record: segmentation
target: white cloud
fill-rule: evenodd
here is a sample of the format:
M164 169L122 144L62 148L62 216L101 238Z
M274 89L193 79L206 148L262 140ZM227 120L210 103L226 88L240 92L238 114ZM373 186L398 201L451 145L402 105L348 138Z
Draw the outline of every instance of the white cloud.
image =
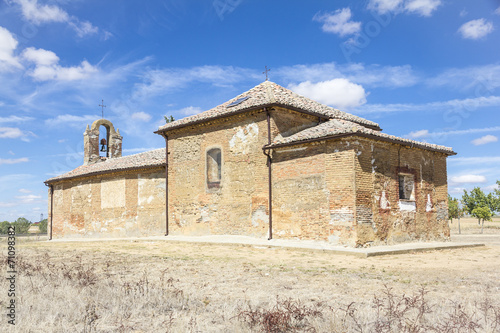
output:
M398 13L411 13L423 16L431 16L434 11L442 4L441 0L370 0L367 7L368 9L376 11L380 14L384 14L389 12Z
M151 115L150 115L146 113L141 111L142 112L137 112L132 114L131 117L131 119L139 121L147 122L151 120Z
M451 194L463 194L463 191L466 189L462 187L449 187L448 189L448 193Z
M458 165L475 165L496 164L500 163L500 156L484 156L480 157L452 157L448 158L448 162L451 163Z
M488 22L483 18L475 20L468 21L460 27L458 31L460 32L463 38L472 39L479 39L484 37L490 33L494 30L493 24L490 22Z
M55 5L42 5L38 3L38 0L14 0L13 2L20 5L23 16L26 20L36 25L40 25L44 23L52 23L50 22L65 23L72 28L73 28L79 37L83 37L92 34L97 33L99 29L95 27L89 22L86 21L82 22L78 18L69 15L66 11Z
M1 159L0 157L0 165L5 164L15 164L20 163L29 162L29 159L27 158L9 159Z
M500 131L500 126L495 127L481 128L474 128L463 130L453 130L437 132L430 132L427 130L422 130L409 133L404 137L414 138L433 137L453 135L464 135L476 133L487 132ZM490 134L486 136L491 136Z
M429 131L427 130L418 130L420 131L415 131L408 134L407 137L414 139L426 137L429 135Z
M366 103L366 94L364 88L360 85L353 83L346 79L342 78L338 78L327 81L322 81L317 83L313 83L309 81L302 82L296 85L291 83L288 88L297 93L305 96L322 103L341 109L346 109L356 107Z
M84 36L98 33L99 29L91 24L91 23L87 21L83 22L76 21L78 22L70 22L69 24L75 31L79 37L84 37ZM106 41L112 35L107 32L105 32L104 37Z
M186 116L189 116L197 114L202 112L203 110L199 107L190 106L183 108L179 110L180 113Z
M22 68L22 66L17 58L14 54L14 50L17 48L18 42L8 30L0 26L0 72L5 71L11 71L17 68Z
M36 202L41 199L42 199L42 197L38 195L34 195L30 194L31 195L16 196L14 197L20 201L17 203L23 204L32 203Z
M29 131L23 131L18 128L8 127L0 127L0 139L6 138L11 139L20 139L23 141L30 142L29 137L31 136L35 137L35 134Z
M4 117L0 117L0 123L7 123L12 122L16 123L19 122L23 122L30 121L34 119L33 117L27 117L23 116L23 117L16 116L10 115L12 116Z
M27 194L32 193L32 191L27 189L22 188L18 190L20 193L24 193Z
M85 60L79 66L69 67L63 67L58 64L59 58L54 52L42 49L36 49L31 47L24 50L22 54L22 58L35 65L28 74L38 81L48 81L50 80L65 81L81 80L87 78L92 74L98 72L97 68L91 65Z
M381 14L384 14L388 12L396 11L402 4L403 0L370 0L368 4L368 9L376 11Z
M499 139L495 136L491 135L487 135L480 138L475 139L471 141L472 144L476 146L499 141L497 140Z
M489 64L482 66L476 66L461 68L453 68L447 70L433 78L427 80L427 83L432 86L449 86L458 89L465 90L463 89L473 90L475 94L488 95L492 93L495 88L500 87L500 64Z
M424 16L431 16L434 11L438 8L441 3L441 0L408 0L405 4L405 9L407 12L414 13Z
M483 97L462 99L457 99L446 101L433 102L420 104L403 103L399 104L367 104L356 111L365 114L370 113L397 112L433 111L433 110L442 112L451 109L458 109L463 108L466 110L473 110L478 108L494 106L500 106L500 96L491 96L487 97Z
M452 184L456 184L475 183L483 183L487 181L485 176L479 175L474 175L470 174L468 175L464 175L452 177L450 179L450 183Z
M42 49L36 49L31 47L25 49L22 54L23 58L36 64L40 66L50 66L55 65L59 62L59 58L54 52Z
M497 184L493 184L493 185L486 186L481 188L484 192L492 192L496 190L500 189L500 188Z
M459 14L460 17L463 17L467 15L468 13L466 9L463 9Z
M500 15L500 7L498 7L494 12L495 14Z
M313 20L323 23L322 30L325 32L330 33L337 34L342 37L350 35L355 35L361 31L361 22L356 22L351 20L352 14L350 8L343 8L330 13L321 14L317 13L313 18Z
M39 24L49 22L65 22L69 20L69 15L63 10L56 6L52 5L39 5L37 0L15 0L14 2L18 3L21 7L22 12L25 19L35 24Z
M81 128L87 124L90 124L100 117L94 115L90 115L78 116L67 114L59 115L55 118L47 119L45 120L45 124L52 127L61 125L70 126L78 128Z
M418 78L413 71L410 65L396 66L365 65L361 63L356 63L345 65L340 65L333 63L324 63L308 65L302 65L286 66L277 68L273 74L283 78L287 81L293 81L297 82L306 81L312 81L316 82L329 80L332 78L345 78L352 82L366 86L375 87L404 87L411 86L418 82Z
M187 86L189 84L195 82L209 83L215 85L221 85L221 81L226 85L230 85L237 82L250 79L262 79L262 75L258 72L248 69L229 66L209 66L207 65L185 69L181 68L172 68L157 70L152 70L147 72L143 75L144 83L136 84L133 98L138 99L168 93Z

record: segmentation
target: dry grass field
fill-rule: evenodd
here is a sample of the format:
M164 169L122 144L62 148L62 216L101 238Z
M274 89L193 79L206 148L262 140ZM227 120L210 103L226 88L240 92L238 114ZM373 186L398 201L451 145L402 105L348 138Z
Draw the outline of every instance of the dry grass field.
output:
M314 251L248 246L214 245L142 240L138 241L44 242L18 239L17 254L17 301L15 330L2 314L0 332L289 332L500 332L500 220L485 224L485 235L498 241L483 247L365 258ZM461 219L462 237L479 233L476 220ZM6 314L8 281L2 277L0 281L2 311ZM2 261L6 267L6 240L2 239ZM455 220L452 225L452 236L458 233Z

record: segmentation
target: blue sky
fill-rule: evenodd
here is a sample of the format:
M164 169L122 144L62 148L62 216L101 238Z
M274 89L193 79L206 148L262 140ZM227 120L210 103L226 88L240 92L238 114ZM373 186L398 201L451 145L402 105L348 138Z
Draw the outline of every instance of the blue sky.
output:
M162 147L165 141L153 132L164 122L163 115L172 115L177 119L209 109L262 82L264 66L270 67L270 80L321 102L379 123L386 133L453 147L458 154L448 159L449 192L460 197L462 190L479 186L489 192L500 178L500 1L402 0L328 1L198 0L131 1L3 0L0 7L0 220L13 220L22 215L36 222L42 213L47 217L47 190L42 181L81 165L83 160L83 130L101 115L100 103L104 98L106 118L111 120L123 136L124 155Z

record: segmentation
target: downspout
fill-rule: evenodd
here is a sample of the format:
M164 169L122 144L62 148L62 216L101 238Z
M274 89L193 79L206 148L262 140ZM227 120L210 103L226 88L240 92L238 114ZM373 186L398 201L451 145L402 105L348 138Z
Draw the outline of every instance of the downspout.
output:
M165 189L166 209L165 227L166 233L165 231L165 236L169 236L169 210L168 181L168 166L169 168L168 157L169 153L168 148L168 136L164 134L161 134L164 136L165 140L165 147L166 145L165 154L166 163L165 166Z
M267 152L265 147L262 152L267 156L268 176L268 192L269 196L268 200L269 212L269 236L268 240L272 240L272 159L268 150ZM268 145L271 144L271 136L270 115L269 110L266 108L263 109L266 111L267 119L268 141Z
M50 185L46 183L44 184L49 187L50 191L50 224L49 239L47 240L52 240L52 233L53 215L53 202L54 190L53 185Z

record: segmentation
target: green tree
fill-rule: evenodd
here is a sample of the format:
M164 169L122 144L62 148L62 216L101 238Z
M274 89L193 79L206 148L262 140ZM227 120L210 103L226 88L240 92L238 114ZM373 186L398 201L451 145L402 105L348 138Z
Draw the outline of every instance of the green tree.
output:
M493 194L491 194L493 198L494 206L495 206L493 211L496 212L500 212L500 180L498 180L496 181L497 187L498 188L494 190Z
M4 221L0 223L0 234L7 234L8 232L8 230L11 225L11 223L7 221Z
M487 206L478 206L472 211L472 215L480 220L482 220L481 229L481 234L483 233L484 223L485 220L491 220L492 214L492 213L489 207Z
M492 213L488 206L480 206L478 207L477 207L472 211L472 215L477 218L480 219L490 221L492 216Z
M27 233L29 229L31 226L31 222L25 218L23 217L19 217L16 221L11 224L15 227L15 232L18 234L22 234Z
M43 220L39 222L41 223L38 224L40 233L46 233L47 231L48 220L46 219Z
M458 218L460 215L459 203L457 198L452 198L448 193L448 217L451 222L453 222L453 218Z
M488 207L491 212L495 211L496 207L496 201L494 197L491 193L486 196L483 191L478 187L474 187L470 194L464 189L464 194L462 197L462 201L464 205L464 210L471 215L476 216L472 213L475 208L480 207ZM482 223L481 222L481 218L478 218L478 224Z

